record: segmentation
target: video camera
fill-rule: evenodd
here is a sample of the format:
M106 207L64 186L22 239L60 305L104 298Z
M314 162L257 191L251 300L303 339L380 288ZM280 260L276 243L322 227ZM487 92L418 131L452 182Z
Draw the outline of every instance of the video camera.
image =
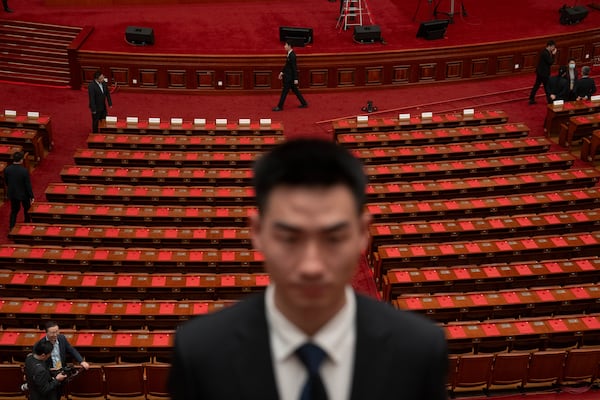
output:
M66 377L65 381L69 381L79 374L82 370L82 368L73 366L72 365L68 365L56 370L53 371L53 375L55 376L61 373L65 375L66 375Z

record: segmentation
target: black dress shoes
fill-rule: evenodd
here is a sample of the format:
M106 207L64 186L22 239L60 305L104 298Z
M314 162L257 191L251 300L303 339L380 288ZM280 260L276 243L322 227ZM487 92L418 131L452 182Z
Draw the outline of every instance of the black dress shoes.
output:
M275 107L271 110L277 112L279 111L281 111L284 109L279 107Z
M302 104L297 108L307 108L308 106L307 102L306 104Z
M12 13L15 11L9 8L5 8L4 11L8 13Z

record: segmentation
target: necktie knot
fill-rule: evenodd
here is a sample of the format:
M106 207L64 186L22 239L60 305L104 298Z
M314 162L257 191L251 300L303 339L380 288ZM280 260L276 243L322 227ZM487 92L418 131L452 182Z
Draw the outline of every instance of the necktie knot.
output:
M296 352L298 356L307 369L310 374L318 374L320 366L326 356L325 351L317 345L310 343L306 343L297 349Z

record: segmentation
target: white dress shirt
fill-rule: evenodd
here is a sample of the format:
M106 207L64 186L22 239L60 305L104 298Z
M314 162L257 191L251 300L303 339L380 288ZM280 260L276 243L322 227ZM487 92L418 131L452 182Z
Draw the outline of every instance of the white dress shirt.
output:
M313 336L309 337L290 321L276 308L274 300L275 285L269 285L266 290L265 301L266 305L266 315L269 331L271 352L277 389L281 400L298 400L302 389L307 379L307 372L305 367L295 354L296 349L307 342L311 342L322 348L327 355L320 368L320 374L328 395L328 400L346 400L350 398L355 354L356 332L356 300L353 290L349 285L346 289L346 303L340 311Z

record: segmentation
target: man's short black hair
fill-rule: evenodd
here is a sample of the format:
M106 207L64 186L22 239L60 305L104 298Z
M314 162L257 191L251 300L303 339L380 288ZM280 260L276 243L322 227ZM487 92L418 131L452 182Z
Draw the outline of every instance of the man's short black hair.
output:
M582 75L584 76L588 76L590 74L591 70L592 69L588 66L583 66L582 69Z
M358 213L362 213L366 200L366 189L367 179L364 173L362 163L347 150L331 142L317 139L296 139L285 142L263 156L255 163L253 181L259 213L263 214L266 208L269 195L273 189L279 186L290 186L329 187L340 184L344 185L350 189L355 199Z
M554 40L548 40L546 46L547 47L551 46L555 46L556 45Z
M95 70L94 76L94 80L96 80L103 74L102 71L98 70L96 72Z
M13 162L17 162L15 163L21 162L24 158L24 153L20 151L18 151L13 154Z
M294 46L292 42L288 40L288 41L285 42L288 46L293 48Z
M48 329L49 329L53 327L58 326L58 323L54 321L49 321L45 323L45 330L47 333Z
M49 341L41 340L36 343L33 348L33 353L37 355L44 355L49 354L52 352L53 348L53 344Z

